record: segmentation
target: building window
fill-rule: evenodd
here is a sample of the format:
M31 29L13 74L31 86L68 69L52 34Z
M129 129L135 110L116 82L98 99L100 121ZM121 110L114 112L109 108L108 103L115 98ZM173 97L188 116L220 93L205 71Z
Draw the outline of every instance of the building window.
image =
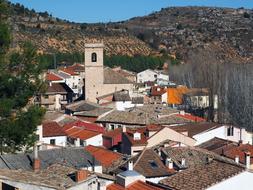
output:
M115 129L115 125L113 124L111 124L110 127L111 130L114 130Z
M92 63L93 62L97 62L97 54L96 53L92 53L91 58Z
M158 168L158 166L156 162L152 160L153 161L149 161L150 166L153 168Z
M44 95L44 98L47 99L49 98L49 95Z
M55 139L50 139L50 143L51 145L55 145Z
M227 130L227 136L234 136L234 127L230 126L232 127L228 127Z

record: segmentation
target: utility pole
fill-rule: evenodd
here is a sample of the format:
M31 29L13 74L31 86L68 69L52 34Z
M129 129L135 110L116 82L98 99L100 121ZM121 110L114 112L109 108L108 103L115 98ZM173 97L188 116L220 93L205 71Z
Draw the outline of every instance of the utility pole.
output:
M55 52L53 55L54 61L54 69L57 69L56 56Z

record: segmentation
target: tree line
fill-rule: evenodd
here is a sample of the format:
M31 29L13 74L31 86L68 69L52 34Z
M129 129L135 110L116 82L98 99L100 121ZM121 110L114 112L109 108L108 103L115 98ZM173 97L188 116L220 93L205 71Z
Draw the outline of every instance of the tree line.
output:
M124 69L135 72L139 72L148 69L161 69L163 66L164 62L166 62L169 58L166 56L157 57L153 56L146 56L138 55L131 57L132 56L120 55L114 55L110 56L104 55L104 65L112 68L116 66L120 66ZM68 53L58 52L57 53L40 55L39 57L41 61L45 62L47 65L48 69L54 69L56 64L57 67L58 66L62 66L71 65L74 63L84 63L84 54L79 52ZM177 64L176 60L173 63Z
M170 75L170 79L175 80L178 84L183 84L191 88L195 87L200 88L209 88L209 104L208 117L209 121L214 121L214 111L217 111L218 122L223 123L233 124L247 129L253 132L253 64L246 64L238 63L232 60L226 61L221 61L218 53L201 49L202 50L196 50L189 53L189 57L188 64L170 66L169 71ZM214 95L218 95L218 110L214 110L213 99Z

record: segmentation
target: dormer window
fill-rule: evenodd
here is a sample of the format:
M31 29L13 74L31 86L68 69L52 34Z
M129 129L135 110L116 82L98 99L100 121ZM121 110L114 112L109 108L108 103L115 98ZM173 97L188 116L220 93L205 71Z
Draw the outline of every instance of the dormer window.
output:
M96 53L92 53L91 58L92 63L93 62L97 62L97 54Z

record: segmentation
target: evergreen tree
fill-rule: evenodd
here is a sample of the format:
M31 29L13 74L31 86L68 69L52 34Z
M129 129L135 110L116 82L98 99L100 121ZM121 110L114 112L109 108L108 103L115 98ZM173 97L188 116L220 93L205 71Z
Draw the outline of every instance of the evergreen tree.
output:
M15 152L32 146L36 140L35 130L40 123L44 113L43 109L37 106L30 104L31 98L39 92L43 88L43 83L40 78L40 74L43 69L42 64L38 64L38 57L36 53L36 49L29 43L25 43L21 52L11 53L8 50L10 42L10 32L7 24L4 18L3 14L1 14L0 27L0 67L0 149L1 153L6 152ZM0 0L0 13L8 13L6 1Z

